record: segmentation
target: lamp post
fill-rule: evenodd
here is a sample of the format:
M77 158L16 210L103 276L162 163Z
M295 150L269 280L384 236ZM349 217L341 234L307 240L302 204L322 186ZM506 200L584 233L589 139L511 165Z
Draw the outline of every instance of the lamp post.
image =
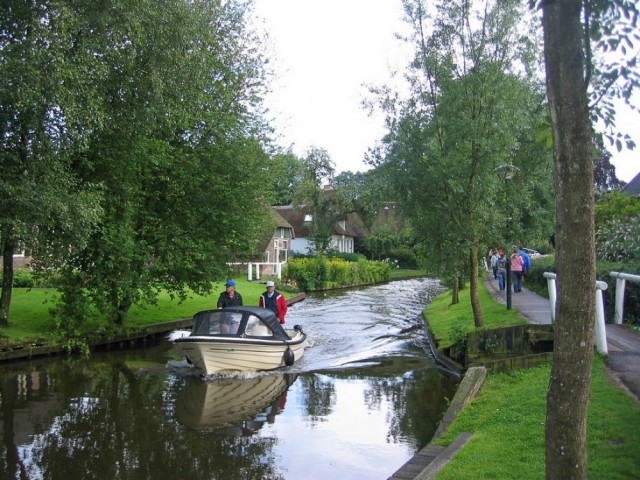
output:
M505 210L507 214L507 238L511 238L511 230L512 230L510 210L508 182L512 179L519 169L518 167L510 163L497 166L494 170L503 178L505 185ZM510 248L507 247L505 255L506 255L506 306L507 310L511 310L512 306L512 282L511 267ZM509 244L513 242L506 242Z

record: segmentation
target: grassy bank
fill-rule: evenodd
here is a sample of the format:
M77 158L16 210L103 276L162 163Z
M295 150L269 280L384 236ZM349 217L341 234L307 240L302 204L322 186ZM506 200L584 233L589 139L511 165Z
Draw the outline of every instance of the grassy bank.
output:
M490 372L478 396L468 404L442 437L436 443L447 446L462 432L473 432L473 437L448 465L437 475L437 479L545 479L544 446L544 435L546 412L546 395L550 373L550 365L544 365L527 370L519 370L504 374ZM596 356L593 366L588 422L589 479L619 479L638 478L640 466L640 406L607 378L603 360ZM450 291L436 299L425 312L436 338L447 343L449 327L458 317L472 318L467 291L459 305L448 307ZM486 298L481 296L487 325L493 324ZM502 317L507 310L489 298L489 302L497 304L499 308L495 315ZM496 318L498 324L506 319Z
M0 347L7 347L37 343L46 346L55 346L60 340L56 332L56 324L48 312L54 304L57 295L55 290L15 288L13 292L10 314L10 328L0 328ZM136 306L131 308L124 331L132 331L146 325L190 317L198 311L215 308L219 293L224 291L224 283L214 283L213 293L207 296L191 295L183 303L173 299L165 292L161 292L156 305ZM245 305L258 305L258 297L265 289L264 283L254 283L243 280L236 280L237 291L241 293ZM89 320L78 334L80 336L98 334L104 330L104 326L96 320Z
M37 344L39 346L59 346L62 341L56 331L56 323L48 312L55 304L57 295L56 290L36 288L13 288L9 328L0 328L0 349ZM205 296L192 294L183 302L173 299L165 292L160 293L156 305L136 306L131 308L126 325L122 328L122 332L130 332L150 324L160 323L193 316L198 311L215 308L219 293L225 290L223 281L214 284L212 294ZM241 279L236 279L237 291L241 293L245 305L258 305L259 295L266 290L263 282L251 282ZM86 322L77 336L93 336L110 333L105 330L104 323L94 319ZM424 271L403 269L393 270L391 279L397 279L424 276ZM286 297L295 295L284 292Z

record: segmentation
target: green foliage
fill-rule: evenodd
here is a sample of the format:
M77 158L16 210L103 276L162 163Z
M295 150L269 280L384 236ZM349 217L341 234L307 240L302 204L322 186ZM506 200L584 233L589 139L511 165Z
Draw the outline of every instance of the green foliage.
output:
M600 226L596 233L596 254L598 259L607 261L625 263L640 260L640 216L624 220L612 220Z
M392 223L386 223L381 225L377 225L372 228L371 234L364 239L361 249L369 258L378 260L389 259L398 263L401 268L417 268L417 260L416 255L412 248L415 243L412 233L408 229L404 228L400 225Z
M366 260L365 256L359 253L349 253L335 252L337 253L333 253L329 256L332 258L336 258L344 260L348 262L357 262L361 260Z
M395 262L398 268L417 268L418 264L416 255L414 251L408 247L391 249L388 256L391 261Z
M100 315L115 325L124 324L133 304L154 304L161 288L184 300L190 291L209 292L212 281L228 275L227 264L253 253L268 216L262 206L271 203L273 187L263 180L276 165L265 153L268 130L261 116L266 57L261 54L260 40L247 28L247 6L241 1L216 2L168 0L99 3L79 0L70 8L67 2L23 2L19 8L0 6L3 37L0 56L4 64L1 94L4 137L0 191L0 236L16 238L16 245L33 244L36 272L41 276L63 276L61 301L69 303L57 310L65 331L72 332L92 315ZM42 20L46 5L47 21Z
M619 191L613 191L600 196L595 205L595 214L596 230L605 225L613 221L624 222L634 218L640 218L640 201L638 198Z
M19 271L14 273L13 282L13 286L16 288L31 288L35 286L35 281L33 276L30 272L24 271Z
M283 280L289 284L296 285L299 290L310 291L369 283L373 283L388 280L390 267L386 262L360 260L356 262L351 262L336 258L327 258L323 256L309 258L302 258L298 257L290 260L283 275Z
M466 347L469 331L469 319L462 316L456 319L451 325L449 332L449 337L452 343L452 346L458 351L463 352Z
M640 259L640 201L635 197L616 190L603 195L599 198L595 205L596 235L596 255L599 260L614 262L632 262Z
M302 172L302 181L298 184L293 196L293 203L299 207L303 205L307 207L311 217L310 233L313 240L314 254L323 255L329 253L330 247L330 241L334 224L347 213L353 211L353 205L345 190L341 188L324 189L324 184L332 185L335 170L335 166L326 150L316 147L311 147L302 161L303 165Z
M527 73L538 68L536 44L519 34L525 17L521 2L511 1L491 4L483 11L466 2L426 2L419 0L404 0L404 9L413 29L415 56L410 68L411 98L400 107L385 89L380 91L380 103L386 110L390 131L374 160L377 167L383 169L398 198L399 205L420 240L419 250L427 268L441 277L469 275L477 260L469 257L490 244L505 245L523 242L530 238L545 238L553 229L554 204L551 149L544 144L531 142L546 115L541 85L535 83ZM499 173L509 166L509 175ZM472 25L463 30L458 25Z
M423 313L440 350L451 346L469 332L476 330L470 303L470 292L468 288L459 292L459 303L451 305L451 291L449 290L437 296L429 305ZM485 317L485 328L489 329L521 324L523 320L518 315L517 310L508 310L502 305L494 301L481 281L479 296L480 301ZM452 333L456 334L456 339L452 338Z

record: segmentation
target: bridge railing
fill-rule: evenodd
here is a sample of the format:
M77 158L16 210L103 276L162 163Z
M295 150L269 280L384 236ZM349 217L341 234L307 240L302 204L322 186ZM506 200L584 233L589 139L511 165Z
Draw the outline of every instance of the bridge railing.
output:
M596 302L595 327L596 347L599 354L607 354L608 350L606 338L604 300L604 292L608 287L607 282L596 281L596 295L595 304ZM556 274L551 272L544 272L543 276L547 279L552 323L555 323L556 315Z
M624 296L626 285L626 281L630 281L636 283L640 283L640 275L635 275L626 273L614 272L610 272L610 276L616 279L615 302L614 324L622 324L624 316Z

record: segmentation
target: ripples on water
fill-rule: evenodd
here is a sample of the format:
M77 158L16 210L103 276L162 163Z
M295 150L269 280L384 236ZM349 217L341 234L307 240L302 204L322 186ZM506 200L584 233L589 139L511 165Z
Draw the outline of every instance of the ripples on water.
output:
M287 316L287 324L302 324L313 346L305 351L304 357L293 366L296 371L312 371L351 367L390 357L424 358L426 337L422 312L435 296L444 290L439 281L432 279L409 279L365 288L312 295L291 307Z
M49 359L14 365L1 370L3 448L0 458L0 470L9 478L48 479L122 478L205 479L386 479L431 438L458 381L438 372L425 355L422 310L442 288L436 280L414 279L359 289L312 296L290 308L286 323L302 325L314 344L292 368L277 372L216 376L203 380L197 371L173 355L167 342L152 348L94 355L88 360Z

